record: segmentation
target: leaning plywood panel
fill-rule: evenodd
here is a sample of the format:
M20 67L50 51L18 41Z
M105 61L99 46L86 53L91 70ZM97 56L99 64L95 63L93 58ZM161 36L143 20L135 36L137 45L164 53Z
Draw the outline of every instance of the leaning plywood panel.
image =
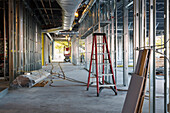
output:
M136 75L134 74L131 79L128 91L126 97L122 111L122 113L136 113L137 108L140 96L141 96L142 86L143 86L144 78L141 76Z

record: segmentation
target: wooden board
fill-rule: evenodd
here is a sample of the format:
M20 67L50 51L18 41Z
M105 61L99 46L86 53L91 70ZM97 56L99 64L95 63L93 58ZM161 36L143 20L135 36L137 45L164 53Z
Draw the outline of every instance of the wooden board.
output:
M122 113L136 113L136 112L138 105L139 100L141 95L143 83L144 81L144 77L136 75L133 75L131 79L130 83L126 97L122 111Z
M148 72L150 64L150 62L151 50L148 49L148 53L146 61L146 65L144 71L144 81L141 95L138 107L138 111L140 111L137 113L142 113L143 106L145 94L146 90L145 92L146 88L147 80L148 76Z
M47 85L48 81L42 81L34 85L34 87L45 87L43 86Z
M140 50L139 53L138 60L136 66L135 73L138 74L139 74L140 65L142 57L143 50Z
M144 48L141 61L140 66L141 64L139 72L139 76L143 76L145 67L146 65L146 61L148 53L148 51L149 50L145 49Z

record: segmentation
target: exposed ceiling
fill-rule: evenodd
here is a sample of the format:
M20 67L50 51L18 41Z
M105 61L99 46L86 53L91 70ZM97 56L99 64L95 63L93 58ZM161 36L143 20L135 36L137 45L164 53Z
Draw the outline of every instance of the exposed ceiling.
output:
M71 26L74 20L74 15L78 7L82 0L25 0L28 4L33 10L37 17L40 21L43 30L48 29L55 29L57 28L61 30L66 30L70 29Z
M74 15L78 7L82 0L57 0L57 1L62 8L63 10L63 29L66 30L70 29L72 24L74 20Z
M164 0L156 0L156 18L157 16L156 21L156 26L157 32L160 32L161 30L161 33L164 29ZM123 18L122 14L123 16L123 10L122 12L123 6L123 0L119 0L117 3L118 9L118 26L119 28L123 28ZM129 19L128 17L129 21L129 26L131 23L130 29L133 29L133 3L130 7L129 5ZM147 12L146 10L147 18L146 16L147 20L147 30L149 30L149 0L146 0ZM132 1L134 0L130 0L129 3Z

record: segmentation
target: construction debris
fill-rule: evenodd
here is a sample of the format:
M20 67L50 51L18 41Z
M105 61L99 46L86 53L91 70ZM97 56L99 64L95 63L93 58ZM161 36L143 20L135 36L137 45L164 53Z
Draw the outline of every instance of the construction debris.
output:
M24 73L24 75L21 75L19 76L12 82L11 87L17 88L20 87L31 87L38 83L50 75L51 74L42 69L39 70L33 71L29 73Z

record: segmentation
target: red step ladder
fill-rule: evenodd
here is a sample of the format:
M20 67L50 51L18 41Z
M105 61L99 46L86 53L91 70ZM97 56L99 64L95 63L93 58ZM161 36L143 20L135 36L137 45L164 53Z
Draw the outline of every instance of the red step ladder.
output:
M90 83L90 79L93 78L95 78L91 76L93 75L95 76L96 80L97 94L98 97L99 95L99 93L103 90L101 89L107 88L111 88L115 93L116 96L117 94L117 90L114 74L111 61L110 53L108 47L107 39L106 38L106 34L104 33L94 33L93 36L92 48L90 64L88 79L87 90L89 90L89 86L93 84L93 82ZM96 73L92 73L91 71L92 67L92 60L96 61L95 62L94 64L96 69ZM103 43L97 43L97 36L103 36ZM105 65L110 65L110 68L111 72L105 72ZM106 81L105 77L109 77L110 75L112 79L112 82L110 82ZM101 62L103 63L97 63L101 61L98 60L99 55L102 55L102 60ZM102 67L102 73L99 72L98 67L100 64ZM98 52L98 48L101 47L102 49L102 53ZM110 61L107 63L105 63L105 59L106 60ZM94 52L94 46L95 48L95 54L93 54ZM106 54L105 51L105 46L106 48ZM95 58L92 57L95 56ZM100 46L101 45L103 46ZM108 56L105 56L106 55Z

